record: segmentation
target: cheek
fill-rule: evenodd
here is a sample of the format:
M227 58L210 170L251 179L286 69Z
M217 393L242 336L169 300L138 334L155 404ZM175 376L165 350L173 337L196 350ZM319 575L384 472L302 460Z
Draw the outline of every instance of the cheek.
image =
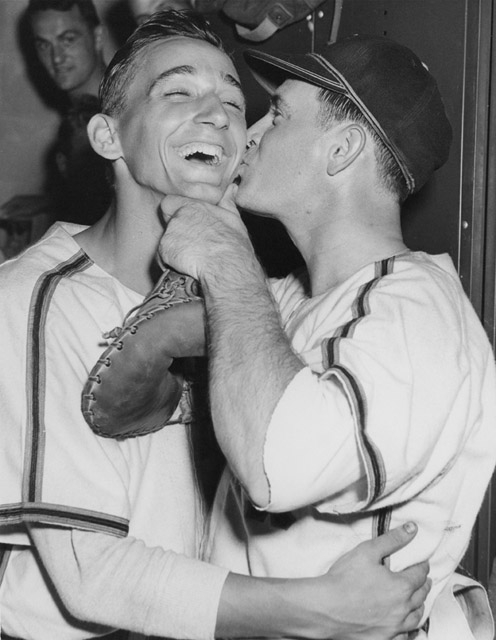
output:
M153 172L160 162L156 154L153 138L145 128L134 122L131 126L126 127L125 134L120 136L122 151L127 164L133 167L134 171L140 174Z
M93 49L83 44L82 45L72 50L72 57L79 62L81 66L87 67L91 66L94 62L96 58Z
M249 204L252 200L252 204L263 202L268 206L269 202L278 201L292 191L291 190L294 179L294 173L291 162L291 157L286 150L280 153L267 153L268 149L261 151L256 163L250 166L249 170L246 174L244 184L245 189L241 189L241 196L245 195Z
M235 138L238 149L238 163L243 155L246 148L248 138L247 133L246 125L244 120L240 122L236 127L236 131Z
M51 68L51 55L47 52L43 52L45 53L40 53L39 52L38 57L43 67L48 68L46 69Z

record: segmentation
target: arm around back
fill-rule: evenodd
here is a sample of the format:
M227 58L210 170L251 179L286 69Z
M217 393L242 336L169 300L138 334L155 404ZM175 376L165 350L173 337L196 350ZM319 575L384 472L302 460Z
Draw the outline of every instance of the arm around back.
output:
M149 635L211 640L215 637L293 637L341 640L385 640L417 627L422 617L424 600L430 587L427 577L427 562L393 574L383 563L383 559L404 546L415 537L416 528L411 525L399 528L375 540L363 543L339 560L323 577L298 579L268 579L228 574L226 570L158 548L150 548L134 538L119 539L104 534L41 526L30 526L30 535L61 599L70 614L78 619L111 627L127 629Z

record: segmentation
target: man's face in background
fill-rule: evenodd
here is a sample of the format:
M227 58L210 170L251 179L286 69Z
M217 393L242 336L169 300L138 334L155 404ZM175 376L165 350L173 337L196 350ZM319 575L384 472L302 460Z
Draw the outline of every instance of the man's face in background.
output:
M84 19L77 6L73 6L69 11L48 10L36 12L31 18L31 25L35 45L39 59L54 82L61 90L73 95L91 93L90 87L94 86L99 79L101 71L101 63L102 40L101 27L91 27Z

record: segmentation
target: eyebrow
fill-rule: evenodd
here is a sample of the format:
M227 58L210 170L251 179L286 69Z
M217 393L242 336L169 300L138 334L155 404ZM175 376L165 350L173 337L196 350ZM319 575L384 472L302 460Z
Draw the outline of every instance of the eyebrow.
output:
M72 28L66 30L61 33L56 35L55 38L58 39L65 37L67 35L71 34L80 35L82 32L76 28ZM35 42L50 42L50 40L42 37L43 36L36 36L35 38Z
M193 75L196 73L196 69L190 65L179 65L181 66L174 67L163 72L153 80L148 91L148 95L152 92L156 85L162 82L172 76L179 75ZM236 88L243 93L240 82L230 73L222 73L221 76L223 81Z

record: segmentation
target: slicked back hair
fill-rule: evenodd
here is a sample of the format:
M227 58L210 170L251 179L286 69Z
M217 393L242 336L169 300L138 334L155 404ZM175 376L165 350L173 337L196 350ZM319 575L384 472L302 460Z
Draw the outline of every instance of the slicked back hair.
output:
M113 117L118 117L126 107L127 88L131 83L145 60L145 54L147 47L151 44L174 37L180 36L204 41L225 52L222 41L212 30L203 16L192 11L180 11L168 10L156 13L138 27L114 56L107 68L101 82L99 95L102 112Z
M50 10L61 11L61 12L70 11L73 7L77 7L79 10L83 19L88 25L92 29L100 25L100 20L94 4L92 0L30 0L26 12L29 17L38 12Z
M319 89L318 98L320 102L319 124L325 129L334 122L352 121L360 124L369 134L375 144L375 157L377 162L378 174L382 187L388 191L402 203L408 196L408 188L400 167L390 152L370 125L359 109L350 99L343 95L326 89Z

